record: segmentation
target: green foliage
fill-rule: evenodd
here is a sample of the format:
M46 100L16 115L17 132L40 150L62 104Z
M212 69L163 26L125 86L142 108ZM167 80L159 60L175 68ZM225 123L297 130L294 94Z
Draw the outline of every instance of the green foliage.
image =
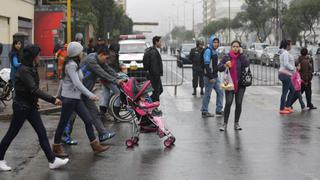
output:
M206 27L205 26L202 32L203 35L206 35L211 36L209 35L214 34L219 31L222 30L226 29L228 26L228 18L222 18L222 19L215 21L210 22Z
M113 0L72 0L73 16L73 32L83 32L85 25L89 24L89 23L93 25L96 33L96 37L102 37L107 38L107 33L110 33L111 38L117 38L121 34L128 34L132 33L133 22L125 13L123 9L118 6Z

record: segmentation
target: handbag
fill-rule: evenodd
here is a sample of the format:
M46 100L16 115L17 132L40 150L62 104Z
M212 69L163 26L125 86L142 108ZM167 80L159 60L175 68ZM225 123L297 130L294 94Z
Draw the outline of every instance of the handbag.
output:
M221 84L221 89L226 91L230 91L234 90L234 85L231 77L230 72L228 68L227 67L224 73L223 80L223 82Z
M253 80L252 74L250 68L245 68L247 69L244 69L241 73L239 81L239 85L242 86L247 87L252 85L252 78Z

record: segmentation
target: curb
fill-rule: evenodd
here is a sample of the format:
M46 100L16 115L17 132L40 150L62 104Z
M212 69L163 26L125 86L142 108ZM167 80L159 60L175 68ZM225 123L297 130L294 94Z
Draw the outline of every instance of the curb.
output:
M46 115L57 112L61 111L61 107L51 107L53 108L40 109L39 111L41 115ZM11 119L12 115L13 114L0 114L0 121L9 121Z

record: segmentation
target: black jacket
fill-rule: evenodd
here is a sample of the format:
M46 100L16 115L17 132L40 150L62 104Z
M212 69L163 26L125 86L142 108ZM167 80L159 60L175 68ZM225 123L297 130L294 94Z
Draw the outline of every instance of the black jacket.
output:
M200 62L204 59L201 57L202 51L203 50L199 50L196 48L192 48L190 52L189 59L192 63L192 68L195 70L202 71L203 69L202 64L204 63Z
M154 47L153 47L149 50L150 62L150 66L148 70L149 71L149 75L153 77L158 77L163 76L163 65L161 56L158 50Z
M15 77L15 91L16 95L14 98L14 102L27 106L27 107L36 108L38 107L38 98L40 98L44 100L53 104L55 103L56 99L56 98L40 90L39 85L40 82L38 73L36 67L23 65L17 70Z

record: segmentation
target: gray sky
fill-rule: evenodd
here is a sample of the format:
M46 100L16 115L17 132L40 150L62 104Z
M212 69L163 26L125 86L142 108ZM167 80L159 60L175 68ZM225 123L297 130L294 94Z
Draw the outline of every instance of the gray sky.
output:
M171 29L173 26L173 24L177 24L178 19L178 25L184 25L184 7L185 9L185 20L187 29L192 29L192 5L193 1L195 2L195 24L201 22L202 22L202 0L132 0L127 0L127 14L136 22L159 22L159 27L155 28L154 32L160 35L163 35L169 31L169 24L171 24Z

